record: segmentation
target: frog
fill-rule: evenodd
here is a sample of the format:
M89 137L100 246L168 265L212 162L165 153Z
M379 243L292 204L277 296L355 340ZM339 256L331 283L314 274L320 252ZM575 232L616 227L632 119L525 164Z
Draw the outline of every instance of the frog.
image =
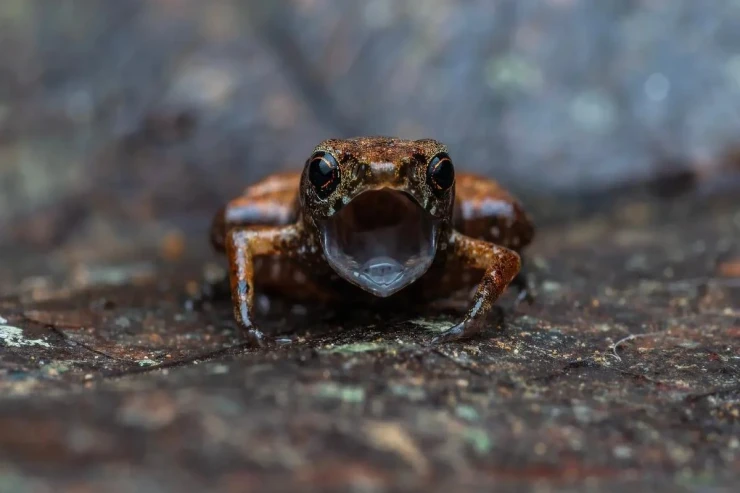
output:
M472 291L467 310L460 320L431 339L431 345L469 339L482 331L495 302L511 283L519 289L518 301L532 299L522 267L522 251L534 237L534 223L518 199L495 180L471 173L457 172L447 145L433 139L408 140L395 137L368 136L342 139L326 139L315 146L301 170L274 173L247 187L242 194L220 208L213 219L209 236L213 247L228 258L228 284L236 323L243 328L251 346L268 347L277 341L263 332L255 321L255 282L271 292L328 306L352 306L377 299L399 298L403 304L431 303L468 284Z

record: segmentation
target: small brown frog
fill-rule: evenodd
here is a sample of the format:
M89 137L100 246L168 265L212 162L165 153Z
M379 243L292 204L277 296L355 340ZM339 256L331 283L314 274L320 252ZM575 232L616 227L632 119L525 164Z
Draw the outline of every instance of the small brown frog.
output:
M526 297L526 282L520 273L521 261L518 252L533 239L533 224L517 200L492 180L469 174L456 174L446 146L430 138L416 141L384 137L362 137L349 139L330 139L317 145L301 173L274 174L247 188L243 195L228 203L215 217L210 237L214 246L228 255L230 286L236 321L245 328L250 341L261 347L271 341L256 326L253 319L254 281L264 288L326 303L342 300L352 303L379 297L400 297L414 304L441 298L470 283L464 271L483 272L466 317L434 339L432 343L468 338L480 331L494 302L513 280Z

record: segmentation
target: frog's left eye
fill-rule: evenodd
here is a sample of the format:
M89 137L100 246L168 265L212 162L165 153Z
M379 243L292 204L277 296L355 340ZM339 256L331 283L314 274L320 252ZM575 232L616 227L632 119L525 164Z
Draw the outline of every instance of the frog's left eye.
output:
M309 180L314 187L318 196L323 199L328 197L337 187L341 181L340 176L340 169L337 161L330 153L324 152L316 152L309 160L307 164L308 168L308 176Z
M455 179L455 173L452 161L447 153L441 152L433 157L428 166L427 173L427 180L432 189L435 194L440 195L452 187Z

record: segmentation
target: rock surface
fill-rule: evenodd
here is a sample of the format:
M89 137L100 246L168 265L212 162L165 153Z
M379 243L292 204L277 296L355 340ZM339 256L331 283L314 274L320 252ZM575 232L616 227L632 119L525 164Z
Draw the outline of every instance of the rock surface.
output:
M630 485L653 491L730 491L740 478L740 213L735 196L687 196L678 201L626 200L604 211L542 229L530 253L531 276L538 294L535 304L514 309L510 293L501 302L502 312L479 339L431 348L425 344L457 316L455 306L436 306L409 314L362 311L340 314L263 299L260 317L268 330L302 335L297 343L270 353L246 348L232 322L228 301L188 311L183 303L212 258L196 252L173 262L140 262L150 254L30 279L29 255L4 256L0 336L0 491L179 491L193 487L235 491L379 491L421 488L425 491L460 491L494 485L555 490L575 487L619 491ZM39 257L35 272L49 272Z

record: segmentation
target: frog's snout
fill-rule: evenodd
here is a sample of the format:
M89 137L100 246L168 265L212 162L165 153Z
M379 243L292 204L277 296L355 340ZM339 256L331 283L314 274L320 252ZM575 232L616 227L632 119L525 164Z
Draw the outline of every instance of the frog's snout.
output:
M403 164L398 164L391 162L371 162L367 169L367 175L364 182L378 188L387 187L393 189L406 189L406 183L407 167Z

